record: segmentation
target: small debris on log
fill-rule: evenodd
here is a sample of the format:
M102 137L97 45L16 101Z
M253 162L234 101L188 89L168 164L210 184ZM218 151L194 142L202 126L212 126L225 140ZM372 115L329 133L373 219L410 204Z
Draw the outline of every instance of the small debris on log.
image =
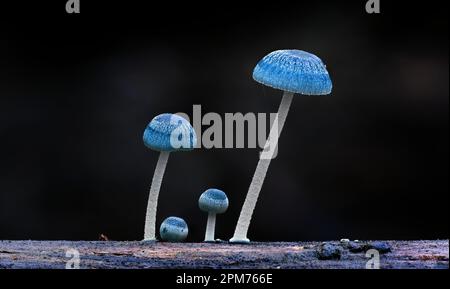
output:
M99 237L99 241L109 241L109 238L104 234L100 234Z
M317 251L317 255L319 260L323 260L340 259L341 255L341 247L332 243L328 242L327 243L323 243L318 247Z
M365 245L361 243L353 241L351 241L347 243L346 246L350 252L355 253L359 253L365 251Z
M391 247L388 242L380 241L373 241L375 242L370 242L367 247L367 249L374 249L380 252L381 253L386 253L391 252Z

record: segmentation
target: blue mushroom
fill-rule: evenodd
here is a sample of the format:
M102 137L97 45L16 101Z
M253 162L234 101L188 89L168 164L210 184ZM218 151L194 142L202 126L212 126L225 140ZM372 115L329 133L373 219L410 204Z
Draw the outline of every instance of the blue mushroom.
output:
M214 234L215 236L215 226L216 214L220 214L225 212L227 210L229 202L227 197L225 193L221 190L212 188L205 191L200 197L198 202L199 208L203 211L208 212L208 218L206 230L205 235L205 242L215 242Z
M185 119L175 114L164 113L153 118L144 131L143 139L145 146L160 153L159 157L153 177L148 200L144 233L144 241L156 240L155 233L156 216L158 197L164 173L170 152L179 151L188 151L193 149L196 145L197 138L194 130L190 123Z
M164 241L175 242L180 242L186 239L186 238L188 234L188 228L187 224L182 218L176 217L167 217L162 223L160 227L160 233L161 239Z
M309 95L325 95L331 93L332 87L332 83L325 66L319 57L313 54L299 50L279 50L270 53L263 58L255 67L253 73L253 79L258 82L267 86L287 92Z
M264 57L259 62L254 69L253 74L253 79L261 84L284 91L278 112L263 151L261 155L240 214L233 238L229 242L242 243L248 243L247 233L255 206L271 160L273 157L273 153L278 143L278 138L283 128L294 94L313 95L323 95L330 94L332 89L332 83L326 67L319 57L313 54L299 50L279 50L270 53Z

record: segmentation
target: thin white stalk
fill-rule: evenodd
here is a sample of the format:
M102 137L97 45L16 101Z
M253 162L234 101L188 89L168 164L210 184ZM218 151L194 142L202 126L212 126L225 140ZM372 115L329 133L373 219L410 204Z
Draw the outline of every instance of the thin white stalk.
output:
M149 192L149 196L146 214L144 234L144 241L151 241L156 240L155 231L157 206L159 193L162 181L167 163L170 152L160 152L158 160L153 177L151 187Z
M205 242L211 242L215 240L215 230L216 214L214 213L209 213L208 216L206 231L205 236Z
M261 155L256 169L240 214L238 222L236 226L234 235L230 242L243 243L248 243L247 233L253 213L255 207L268 169L272 158L272 155L278 143L278 138L284 126L294 94L290 92L285 91L282 98L275 121L271 128L270 133L265 145L265 149L270 146L270 156L263 152ZM278 128L276 125L278 122Z

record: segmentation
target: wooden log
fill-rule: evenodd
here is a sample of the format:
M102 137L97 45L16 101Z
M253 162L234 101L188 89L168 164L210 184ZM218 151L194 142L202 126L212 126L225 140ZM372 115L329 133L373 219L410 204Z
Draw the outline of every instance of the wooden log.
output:
M171 243L159 242L145 243L136 241L0 241L0 268L33 268L62 269L75 266L77 257L79 257L79 267L88 269L101 268L174 268L269 269L300 268L340 268L365 269L367 263L372 256L366 257L369 241L358 243L364 245L361 250L349 250L348 242L334 241L325 243L338 251L338 256L320 258L320 252L324 249L323 242L254 242L250 244L230 244L225 242L215 243ZM438 268L449 269L449 240L422 240L420 241L385 241L390 248L390 252L380 254L379 263L381 268L387 269L402 268Z

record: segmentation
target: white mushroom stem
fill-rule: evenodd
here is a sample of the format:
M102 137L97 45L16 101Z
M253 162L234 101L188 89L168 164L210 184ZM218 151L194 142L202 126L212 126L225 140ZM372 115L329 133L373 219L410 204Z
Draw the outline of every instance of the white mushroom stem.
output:
M146 214L144 234L144 241L149 241L156 240L155 232L156 222L156 217L158 198L160 189L166 166L170 152L160 152L158 160L153 177L151 187L149 192L149 196Z
M205 236L205 242L210 242L215 240L215 230L216 214L214 213L209 213L208 216L206 231Z
M230 242L241 243L249 242L247 234L253 212L257 202L263 183L275 149L278 143L278 138L283 128L294 94L290 92L284 91L281 103L278 110L277 116L271 128L269 136L264 147L266 150L270 145L270 151L268 155L266 152L261 153L259 161L251 183L236 226L234 235ZM278 122L278 128L276 126Z

